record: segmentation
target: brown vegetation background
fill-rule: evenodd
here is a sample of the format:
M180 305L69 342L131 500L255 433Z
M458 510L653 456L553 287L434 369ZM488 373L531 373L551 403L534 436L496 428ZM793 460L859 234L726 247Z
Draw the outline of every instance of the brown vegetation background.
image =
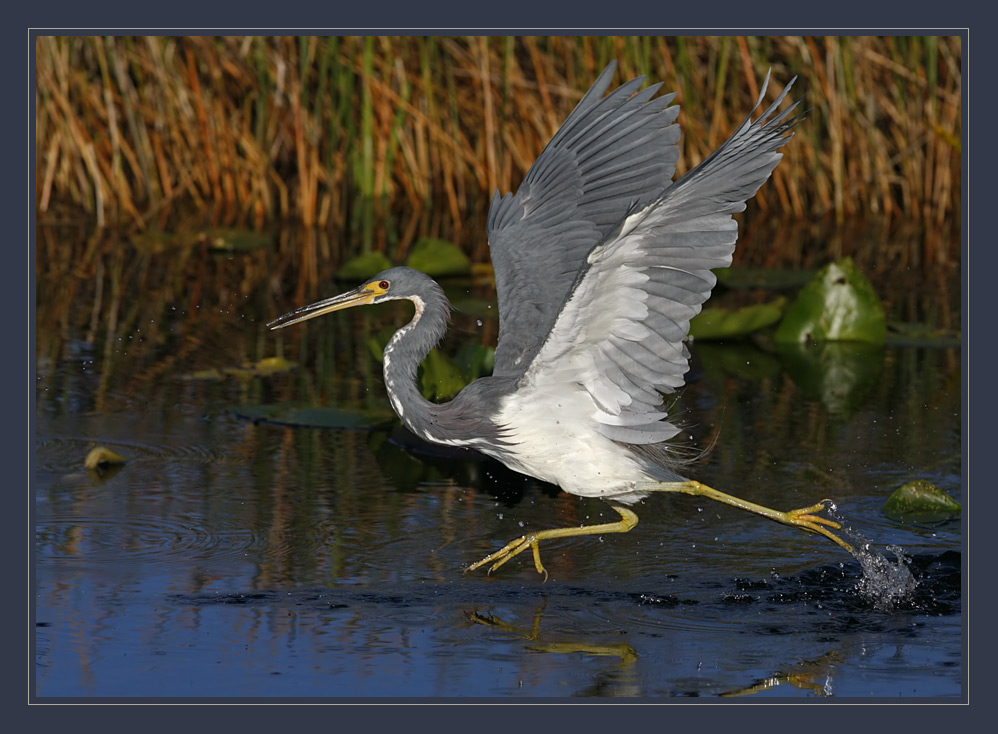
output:
M478 259L487 259L482 223L493 190L513 190L537 154L601 70L612 59L619 60L618 82L641 74L677 93L682 127L680 174L700 161L744 119L771 67L770 101L793 75L809 111L772 182L758 194L758 210L797 221L842 223L856 218L911 222L933 231L958 229L960 205L961 39L948 37L38 37L36 49L36 202L40 223L79 217L123 235L217 225L262 230L288 224L339 232L337 256L378 248L399 259L420 235L452 239ZM957 259L958 237L942 237L924 253L923 261Z

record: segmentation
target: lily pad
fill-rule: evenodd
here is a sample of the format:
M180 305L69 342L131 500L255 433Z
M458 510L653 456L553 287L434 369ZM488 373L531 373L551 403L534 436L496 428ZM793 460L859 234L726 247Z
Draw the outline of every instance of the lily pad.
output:
M694 349L705 375L724 379L731 376L746 380L777 379L783 372L783 366L778 357L759 348L753 341L747 340L729 343L719 343L706 340L694 343Z
M961 505L928 481L919 479L908 483L897 489L886 501L883 510L888 517L899 522L932 523L944 521L959 513L961 509Z
M803 288L795 301L788 309L773 338L776 343L803 343L837 341L848 341L883 344L886 338L886 324L883 306L869 281L855 267L850 258L844 258L826 266Z
M336 278L342 280L365 280L392 266L391 262L382 252L372 252L357 256L343 264L336 274Z
M224 252L245 252L268 246L272 240L269 235L256 231L232 228L211 228L203 230L200 234L200 238L207 242L209 250Z
M847 414L859 407L878 380L883 365L883 346L858 342L829 342L820 344L775 344L776 352L791 378L808 398L819 402L832 414Z
M90 451L85 459L84 465L87 470L96 471L112 466L127 464L127 460L113 451L103 446L99 446L94 448Z
M224 372L218 369L212 368L202 370L181 374L180 379L186 381L219 381L224 380L226 376Z
M416 241L405 265L417 269L433 277L441 277L459 275L468 275L471 271L471 264L469 258L455 245L449 241L437 238L423 237Z
M704 309L690 322L690 335L699 340L734 338L744 336L777 323L781 318L786 299L780 298L769 303L754 305L734 310L711 308Z
M473 263L471 266L471 275L474 283L487 285L494 284L494 269L491 262L485 263Z
M296 368L297 364L289 361L282 357L269 357L254 363L245 363L237 367L211 368L183 374L180 379L187 381L220 381L230 377L245 378L265 377L290 371Z
M490 375L494 367L495 349L478 343L473 343L462 346L458 351L455 360L465 378L466 383L483 376Z
M304 406L287 403L237 406L230 409L237 417L257 423L266 423L293 427L356 430L370 430L390 423L392 419L391 413L386 410L359 411L319 406Z
M428 399L435 400L444 400L452 398L467 384L468 380L456 363L437 350L433 348L422 363L422 377L421 382L423 395Z
M155 229L151 229L131 235L130 240L135 249L144 254L158 254L183 245L183 240L174 233Z
M288 372L296 368L297 364L282 357L268 357L253 363L246 363L237 368L225 368L224 373L235 376L245 378L252 377L261 377Z

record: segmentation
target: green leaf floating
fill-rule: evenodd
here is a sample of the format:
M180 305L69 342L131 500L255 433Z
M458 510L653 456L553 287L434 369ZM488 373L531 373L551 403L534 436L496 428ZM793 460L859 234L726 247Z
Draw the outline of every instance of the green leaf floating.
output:
M706 340L697 342L697 350L704 373L720 379L734 376L740 379L755 380L779 378L785 369L777 356L761 349L748 339L723 343Z
M703 309L690 323L690 334L694 339L703 340L741 337L777 323L782 316L785 299L779 298L769 303L750 306L735 310L712 308Z
M930 482L923 480L914 480L897 489L886 501L883 510L888 517L899 522L931 523L946 520L961 511L960 505Z
M245 379L260 377L266 377L290 371L296 368L297 364L280 357L268 357L253 363L245 363L238 367L226 367L221 369L213 368L182 374L179 378L186 381L220 381L229 376Z
M449 241L437 238L423 237L415 243L406 262L407 266L421 271L432 277L441 277L459 275L468 275L471 271L471 264L469 258L455 245Z
M470 343L462 346L455 357L455 361L461 370L468 383L480 377L491 374L494 366L495 349L478 343Z
M795 301L788 309L774 336L775 343L801 343L835 341L851 341L883 345L886 338L886 324L883 307L871 284L855 267L849 257L827 265L803 288Z
M230 228L209 228L202 231L199 236L207 242L209 250L227 252L245 252L268 246L271 241L270 235L250 230Z
M135 249L144 254L158 254L170 249L177 248L189 244L176 234L156 229L152 229L130 235L130 240Z
M451 398L467 385L468 381L456 363L436 349L432 349L422 364L422 375L421 382L423 395L429 400L445 400Z
M265 358L253 363L244 363L241 367L224 368L225 374L243 378L260 377L264 377L291 371L297 367L296 363L289 361L282 357L273 357Z
M786 371L808 399L818 401L832 414L847 414L861 406L879 378L883 363L883 345L842 341L813 344L785 343L775 343L776 352Z
M382 252L372 252L355 257L344 263L337 272L335 277L340 280L365 280L392 266L391 262Z
M84 465L86 469L96 471L110 466L126 464L127 460L118 454L103 446L97 446L90 451L85 459Z

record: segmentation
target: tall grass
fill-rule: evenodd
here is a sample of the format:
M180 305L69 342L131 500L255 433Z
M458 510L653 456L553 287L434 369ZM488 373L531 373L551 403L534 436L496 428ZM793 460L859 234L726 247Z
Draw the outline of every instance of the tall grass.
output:
M751 107L768 68L775 78L768 99L793 75L810 111L771 182L758 194L759 210L794 220L877 218L916 222L927 229L958 228L960 206L961 44L952 37L554 37L37 37L36 42L37 211L41 222L81 210L97 226L125 234L197 224L265 228L281 222L340 233L334 253L318 253L314 238L301 259L311 281L317 256L378 249L398 258L423 234L454 239L478 258L486 257L482 224L493 189L513 190L539 151L603 67L613 58L620 62L619 81L642 73L676 91L683 107L680 173L699 162L735 128ZM908 257L918 265L956 258L956 238L947 236Z

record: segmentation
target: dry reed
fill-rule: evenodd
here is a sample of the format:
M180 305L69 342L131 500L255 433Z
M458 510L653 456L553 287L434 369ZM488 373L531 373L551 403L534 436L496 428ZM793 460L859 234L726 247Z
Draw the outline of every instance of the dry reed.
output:
M619 60L618 80L644 74L679 92L683 133L680 173L700 161L744 118L769 67L777 88L796 74L809 113L771 183L758 195L759 209L792 220L880 218L918 223L926 229L960 231L961 43L953 37L37 37L36 42L36 203L40 222L80 209L97 225L123 234L184 227L186 222L260 228L288 222L341 233L334 253L317 251L316 237L301 252L301 288L315 279L317 257L380 249L399 259L419 235L452 238L479 259L486 257L481 224L493 189L513 190L539 151L606 62ZM905 256L916 266L958 258L956 238L950 235Z

